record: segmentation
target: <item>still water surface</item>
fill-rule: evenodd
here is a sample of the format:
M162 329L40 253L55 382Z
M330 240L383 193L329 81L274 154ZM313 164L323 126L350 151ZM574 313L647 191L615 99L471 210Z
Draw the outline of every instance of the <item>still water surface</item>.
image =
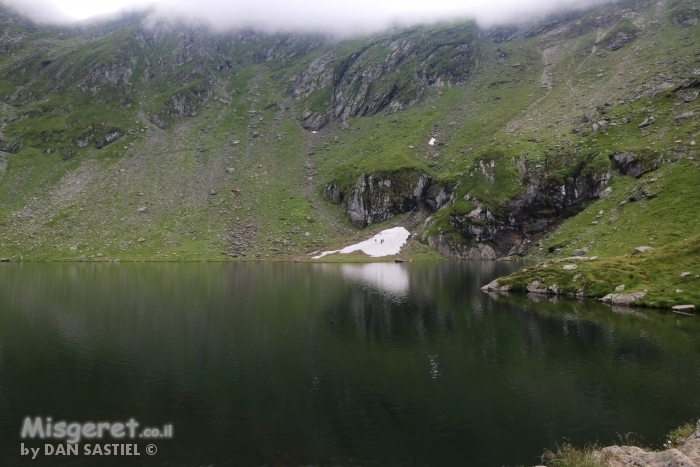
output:
M535 465L543 450L567 439L576 444L614 441L618 433L635 432L657 447L669 430L700 415L700 320L656 311L614 310L594 302L490 296L478 288L517 266L492 263L441 262L437 263L338 265L271 263L221 264L0 264L0 465L167 466L476 466ZM139 458L39 457L32 462L20 456L20 426L25 415L52 416L55 421L120 421L133 417L144 426L174 425L174 440L156 440L157 455L147 456L141 439Z

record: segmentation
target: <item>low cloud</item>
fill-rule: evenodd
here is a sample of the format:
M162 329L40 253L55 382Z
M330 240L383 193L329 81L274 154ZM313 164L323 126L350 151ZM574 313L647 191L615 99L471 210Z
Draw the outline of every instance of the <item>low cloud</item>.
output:
M160 0L149 5L155 15L169 19L205 23L218 30L250 27L263 30L284 32L293 31L332 33L342 35L376 32L393 26L406 26L419 23L473 18L486 27L496 24L517 21L524 18L543 15L566 9L582 8L606 0L532 0L525 2L518 0L356 0L350 2L337 2L325 0ZM64 23L71 20L61 8L61 2L70 0L0 0L33 19L42 22ZM133 3L130 9L144 8L145 3Z
M71 22L72 18L59 9L55 2L48 0L0 0L1 4L9 6L18 13L40 23L50 23L55 24Z

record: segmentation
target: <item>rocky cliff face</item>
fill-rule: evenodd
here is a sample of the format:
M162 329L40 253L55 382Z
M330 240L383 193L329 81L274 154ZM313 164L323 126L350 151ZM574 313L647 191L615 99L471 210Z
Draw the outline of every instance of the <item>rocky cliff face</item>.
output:
M552 229L565 219L579 213L589 201L608 194L604 189L610 177L608 172L599 173L591 172L583 162L565 180L555 180L533 164L524 164L524 184L519 194L508 201L502 209L492 211L479 200L466 195L464 199L477 206L469 213L449 216L449 226L459 233L459 237L440 232L432 235L424 234L423 240L446 257L469 259L495 259L512 255L524 255L534 240ZM437 212L455 200L455 186L436 184L426 175L416 172L398 173L389 175L363 174L347 192L343 192L336 183L327 184L324 191L325 196L335 204L341 204L355 227L362 228L389 219L422 206L431 212Z
M451 215L449 225L460 232L461 238L456 241L443 233L427 238L428 243L447 257L474 259L495 259L500 257L525 254L530 243L553 228L567 218L577 214L584 208L585 203L601 196L609 177L608 173L588 173L584 164L575 170L571 176L562 181L552 180L532 166L527 167L526 183L519 194L507 202L503 209L493 212L483 205L480 200L471 198L467 199L478 207L465 215Z
M362 174L352 188L346 193L342 192L336 183L327 184L324 191L325 196L335 204L341 204L355 226L361 228L390 219L401 213L408 212L422 206L434 211L439 209L449 201L451 190L438 185L434 185L428 176L416 171L410 171L384 175Z
M176 93L166 100L159 112L153 116L152 120L160 129L166 129L168 125L167 123L168 119L175 120L188 116L192 117L196 116L200 106L204 104L212 97L213 93L210 86L206 83L196 85L184 91Z
M323 89L330 89L330 99L317 109L307 109L302 115L305 128L316 131L334 120L345 122L347 118L373 115L380 112L395 112L411 106L419 100L428 86L440 86L450 83L462 86L468 81L474 70L478 53L478 30L474 24L467 24L424 33L423 28L416 28L387 39L372 42L347 56L335 51L314 60L306 70L296 76L292 94L295 99L305 98Z

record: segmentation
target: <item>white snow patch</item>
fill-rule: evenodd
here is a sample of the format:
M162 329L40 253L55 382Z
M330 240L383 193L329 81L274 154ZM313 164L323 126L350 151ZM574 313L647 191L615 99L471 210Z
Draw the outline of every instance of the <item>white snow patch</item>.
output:
M435 138L431 138L428 144L432 146L435 144L436 140Z
M371 238L362 242L337 250L324 252L317 256L312 257L312 259L318 259L328 255L337 253L348 254L357 251L361 251L371 257L380 257L398 254L410 235L410 233L403 227L398 227L389 229L383 231Z

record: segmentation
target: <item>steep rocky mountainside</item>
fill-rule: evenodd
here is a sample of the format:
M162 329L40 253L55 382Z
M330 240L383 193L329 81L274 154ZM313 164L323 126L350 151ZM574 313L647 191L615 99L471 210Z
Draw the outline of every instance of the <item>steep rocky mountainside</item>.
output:
M700 2L692 0L629 0L562 14L531 23L483 29L471 22L419 26L345 40L310 34L268 34L256 31L211 32L205 27L161 21L145 13L128 15L118 20L75 27L41 26L0 8L0 111L0 257L16 259L197 259L294 257L361 237L384 226L405 225L415 234L408 249L417 257L435 251L453 258L491 259L523 255L539 258L565 256L584 248L592 255L611 256L629 253L637 244L670 245L700 234L700 222L694 214L697 178L696 146L700 84L698 25Z

